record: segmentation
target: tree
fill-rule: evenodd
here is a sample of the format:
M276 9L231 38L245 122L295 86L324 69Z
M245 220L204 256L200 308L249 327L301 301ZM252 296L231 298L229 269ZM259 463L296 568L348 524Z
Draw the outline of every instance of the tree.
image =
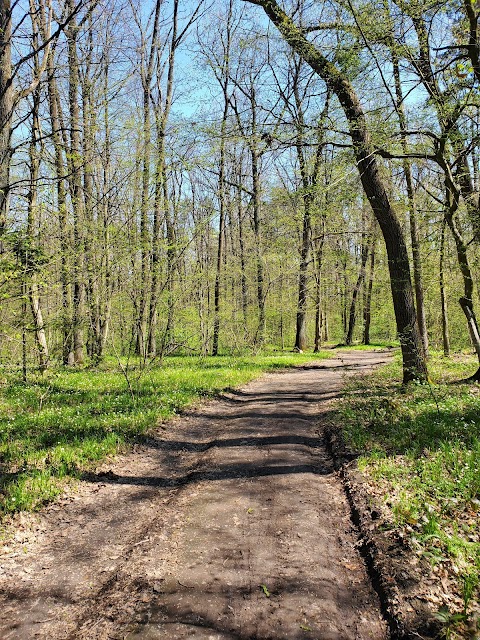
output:
M279 6L274 0L247 0L248 2L261 6L269 18L276 26L286 41L318 74L338 99L344 111L348 123L358 169L365 192L381 229L385 242L388 257L391 288L398 333L401 344L403 360L403 379L404 383L414 379L425 379L427 375L427 368L417 324L407 248L400 223L391 203L381 177L375 156L375 150L372 144L365 114L354 88L342 71L325 57L317 47L309 41L293 21Z

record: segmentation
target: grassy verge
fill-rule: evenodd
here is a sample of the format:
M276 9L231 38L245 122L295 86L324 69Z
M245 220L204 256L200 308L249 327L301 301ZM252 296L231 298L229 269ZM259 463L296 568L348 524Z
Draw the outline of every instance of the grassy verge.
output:
M162 365L152 365L145 369L130 365L127 372L121 373L113 361L102 365L101 370L52 370L27 385L3 378L0 383L0 519L6 514L22 510L33 510L52 499L60 492L65 481L79 476L82 471L91 469L103 459L118 452L200 397L213 395L227 388L244 384L268 370L293 366L315 359L324 358L327 354L289 354L280 355L206 358L190 357L173 357L165 359Z
M428 559L441 587L443 597L432 596L432 603L436 604L444 625L446 637L479 637L467 633L463 624L478 613L480 562L480 386L470 384L451 384L476 370L475 359L461 356L448 359L433 356L430 363L431 378L436 382L429 385L412 385L402 391L393 381L401 378L398 360L372 375L352 379L339 409L347 443L361 453L358 465L367 478L370 491L381 504L386 526L395 529L408 543L413 553Z

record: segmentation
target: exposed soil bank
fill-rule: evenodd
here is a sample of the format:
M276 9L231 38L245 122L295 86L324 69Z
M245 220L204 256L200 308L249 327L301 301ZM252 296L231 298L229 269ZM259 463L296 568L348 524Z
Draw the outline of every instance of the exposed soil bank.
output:
M351 522L349 505L339 476L326 449L323 430L331 400L340 393L344 373L372 367L386 360L386 353L342 352L334 359L279 373L271 373L235 392L184 415L157 432L146 445L81 483L80 489L36 516L29 516L0 559L0 637L5 640L39 638L118 639L193 638L219 640L301 640L385 640L388 631L358 548L358 533Z

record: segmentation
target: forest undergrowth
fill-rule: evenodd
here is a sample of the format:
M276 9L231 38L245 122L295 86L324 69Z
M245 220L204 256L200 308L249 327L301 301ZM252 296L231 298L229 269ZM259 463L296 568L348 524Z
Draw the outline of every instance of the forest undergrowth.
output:
M98 368L53 368L42 375L32 376L28 385L18 381L18 371L4 372L0 383L0 521L7 514L18 511L38 509L61 492L66 482L79 477L109 456L125 450L163 422L200 398L213 396L228 388L244 384L266 371L293 366L328 357L328 351L320 354L283 353L243 357L221 356L215 358L186 356L170 357L144 367L140 362L121 362L108 360Z
M480 584L480 384L458 383L475 369L475 358L459 354L448 359L432 354L429 364L432 382L428 384L411 384L399 390L400 363L398 358L387 366L370 374L349 379L344 398L338 408L347 445L359 453L358 466L366 479L370 496L380 508L382 527L395 533L419 559L427 559L442 594L429 596L447 638L477 638Z

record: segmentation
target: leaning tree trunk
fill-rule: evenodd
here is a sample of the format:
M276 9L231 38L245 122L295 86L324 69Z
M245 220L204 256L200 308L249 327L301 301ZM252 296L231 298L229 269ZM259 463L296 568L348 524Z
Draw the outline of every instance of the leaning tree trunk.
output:
M464 287L464 295L458 300L466 319L471 340L479 361L479 367L476 373L472 375L469 380L480 381L480 333L477 320L474 312L473 303L474 282L468 258L467 247L460 231L454 219L454 215L458 207L458 199L453 196L453 185L447 186L447 204L445 210L445 219L452 233L455 243L458 263L461 271Z
M442 225L440 246L439 275L439 283L441 303L442 328L443 348L444 356L447 357L450 355L450 346L448 322L447 307L445 288L445 275L444 271L445 267L445 238L446 220L444 220Z
M392 296L398 334L401 346L403 359L403 383L416 379L423 380L427 378L427 368L416 317L408 253L401 225L390 201L379 171L364 112L354 89L344 74L319 51L315 45L308 41L302 32L277 4L274 0L247 0L252 3L260 5L279 30L286 41L311 67L324 81L329 89L336 95L345 113L348 122L358 169L364 190L379 224L384 238L388 260Z

